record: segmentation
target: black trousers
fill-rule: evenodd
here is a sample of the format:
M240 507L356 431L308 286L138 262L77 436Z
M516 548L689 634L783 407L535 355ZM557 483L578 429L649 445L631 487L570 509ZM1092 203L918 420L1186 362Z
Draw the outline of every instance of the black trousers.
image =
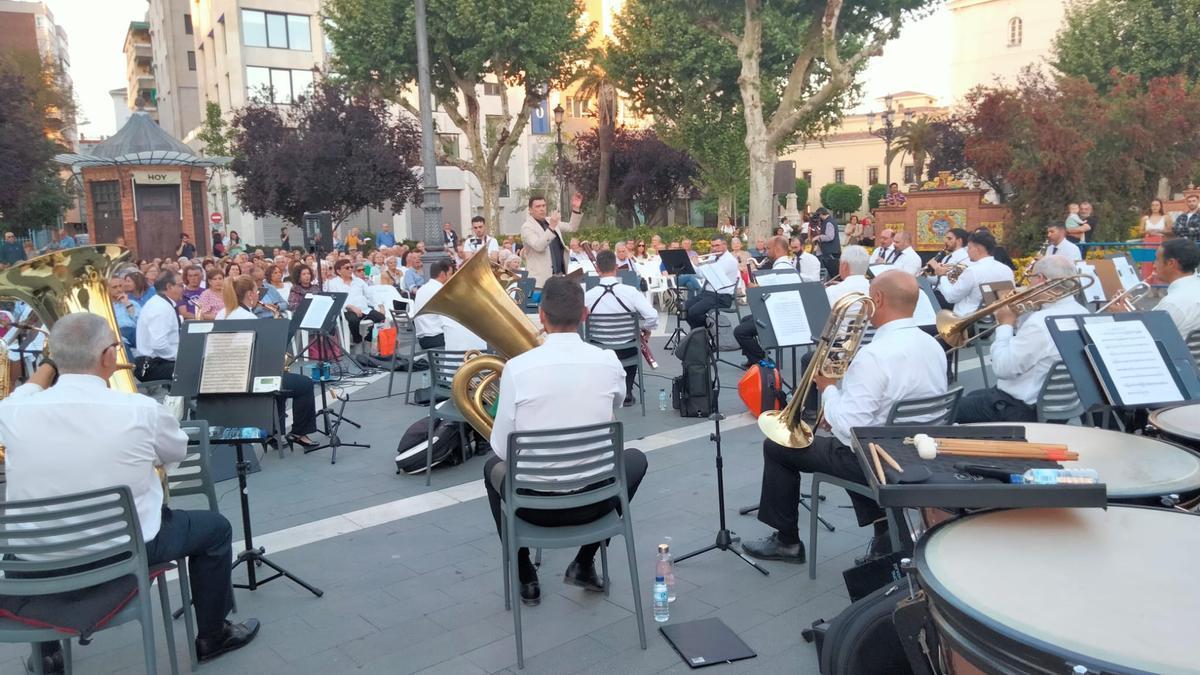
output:
M135 363L134 373L137 380L145 382L159 380L168 380L172 379L175 365L175 360L167 360L155 357L147 357L143 356L136 358Z
M353 343L357 344L361 342L363 338L360 332L360 325L363 319L369 319L376 324L382 323L385 318L382 313L374 309L364 312L361 316L347 309L344 314L348 324Z
M578 525L592 522L619 508L619 499L613 498L607 502L569 509L555 510L539 510L521 509L517 514L523 519L535 525L546 527ZM484 467L485 487L498 534L501 529L501 507L506 467L505 463L494 453L489 455ZM648 466L645 454L635 448L624 448L623 453L628 499L632 499L645 475ZM581 546L575 560L586 563L592 562L601 542ZM528 548L521 548L518 553L518 559L528 561Z
M441 349L445 347L445 341L444 334L436 334L438 335L428 336L418 338L418 343L421 348L425 350L434 349Z
M721 294L711 291L703 291L694 295L692 299L688 301L685 307L686 321L692 329L705 326L705 317L707 313L715 308L726 308L732 306L733 294Z
M757 362L765 358L766 354L758 340L758 332L753 315L748 315L734 328L733 334L747 360L753 362Z
M857 458L850 449L831 436L817 436L809 448L801 450L784 447L768 439L763 442L764 466L758 514L758 520L785 535L798 536L798 513L801 488L801 473L824 473L865 485L866 479ZM850 497L860 526L866 526L883 518L885 514L874 501L866 497L850 492Z
M959 423L998 422L1037 422L1036 407L1028 404L993 386L992 388L977 390L963 396L960 400L955 421Z
M298 435L304 435L317 431L316 418L315 397L312 378L302 375L288 372L282 375L281 390L282 396L277 397L277 405L280 418L284 417L285 399L291 398L292 402L293 419L291 433Z
M840 263L840 251L836 254L823 254L817 257L827 273L828 278L832 278L838 275Z
M626 377L626 396L632 396L633 386L636 379L638 366L635 362L633 365L624 366ZM640 349L635 348L614 350L615 355L623 362L627 359L634 357L640 358Z

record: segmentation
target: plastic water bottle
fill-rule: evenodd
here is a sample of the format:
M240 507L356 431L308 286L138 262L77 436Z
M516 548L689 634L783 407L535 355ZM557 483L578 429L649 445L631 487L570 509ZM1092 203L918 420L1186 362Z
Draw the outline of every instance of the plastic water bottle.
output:
M1030 469L1020 475L1013 474L1011 482L1018 483L1044 485L1081 484L1095 484L1099 482L1099 476L1097 471L1093 469Z
M669 600L668 589L665 581L662 576L656 576L655 580L653 596L653 609L655 621L661 623L669 620Z
M668 409L668 396L665 388L661 388L658 397L658 407L660 412L666 412Z
M674 602L676 598L675 587L675 580L673 570L673 560L669 548L669 544L665 543L658 546L658 554L656 564L656 577L661 577L665 580L668 590L668 602Z

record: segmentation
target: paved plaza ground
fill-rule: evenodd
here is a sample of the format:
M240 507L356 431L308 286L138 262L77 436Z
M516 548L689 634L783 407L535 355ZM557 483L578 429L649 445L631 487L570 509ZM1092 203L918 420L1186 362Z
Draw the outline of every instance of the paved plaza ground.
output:
M500 549L481 481L484 458L434 472L432 486L426 488L423 476L395 475L393 459L398 436L412 421L427 415L427 408L403 404L402 394L386 399L386 376L354 392L347 413L364 426L361 432L345 427L344 439L370 443L370 449L341 449L336 466L329 463L329 451L263 456L262 471L249 477L255 541L275 561L326 592L322 599L281 578L253 592L237 590L238 617L258 617L264 625L255 643L198 669L212 674L461 673L517 672L512 616L504 608ZM620 410L627 445L648 452L649 470L632 505L641 595L646 614L648 650L640 650L623 540L613 540L610 559L613 584L609 598L561 583L574 551L546 551L541 571L542 603L523 612L526 673L682 673L690 670L657 631L650 604L656 546L670 536L675 555L712 543L717 526L717 496L711 423L657 410L657 393L679 369L678 360L662 351L665 335L653 340L662 367L645 381L649 399L645 418L637 406ZM671 605L670 622L718 616L757 652L757 658L713 668L718 673L817 673L816 649L800 639L800 631L819 618L832 618L849 604L841 574L864 549L868 532L857 528L845 493L833 490L821 511L838 529L821 532L817 579L809 581L806 566L767 562L764 577L731 553L713 551L676 566L678 600ZM769 531L752 516L738 516L737 507L757 502L761 473L761 434L732 389L740 371L722 365L723 448L729 524L738 535L753 539ZM91 645L75 649L77 674L142 673L144 669L138 626L131 624L97 634ZM235 551L241 549L241 522L235 481L218 483L221 509L235 526ZM0 646L0 675L22 673L26 645ZM181 620L174 626L183 672L190 672ZM977 365L964 359L960 382L979 387ZM162 626L156 624L160 672L169 672ZM179 498L173 507L201 507ZM178 584L172 581L172 601L178 605ZM402 390L404 373L397 373L397 391ZM801 532L807 533L807 512L803 512ZM234 578L245 581L242 567Z

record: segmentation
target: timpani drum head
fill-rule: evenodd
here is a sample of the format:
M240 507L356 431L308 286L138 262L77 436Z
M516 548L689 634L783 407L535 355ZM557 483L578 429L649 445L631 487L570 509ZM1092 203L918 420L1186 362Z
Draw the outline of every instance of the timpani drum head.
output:
M1158 504L1158 498L1170 494L1189 495L1200 491L1200 455L1172 443L1155 438L1096 428L1043 423L1023 423L1029 442L1064 444L1080 455L1077 461L1061 462L1064 468L1095 468L1106 487L1109 501ZM1194 411L1200 417L1200 408Z
M930 598L933 617L945 646L987 672L1069 672L1074 665L1085 665L1093 672L1136 672L1169 673L1196 672L1200 667L1200 649L1193 619L1200 606L1200 585L1196 581L1196 552L1200 551L1200 514L1122 505L1103 509L1019 509L987 512L941 523L919 542L915 553L917 573Z
M1149 419L1150 423L1160 430L1175 437L1193 442L1200 442L1200 403L1192 403L1151 411Z

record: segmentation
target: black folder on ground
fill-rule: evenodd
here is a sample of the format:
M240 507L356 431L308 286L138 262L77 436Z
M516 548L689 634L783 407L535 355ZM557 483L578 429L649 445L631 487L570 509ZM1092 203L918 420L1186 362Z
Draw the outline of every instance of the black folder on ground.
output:
M721 663L728 663L755 657L758 655L727 626L718 618L708 618L660 627L662 634L691 668L698 668Z

